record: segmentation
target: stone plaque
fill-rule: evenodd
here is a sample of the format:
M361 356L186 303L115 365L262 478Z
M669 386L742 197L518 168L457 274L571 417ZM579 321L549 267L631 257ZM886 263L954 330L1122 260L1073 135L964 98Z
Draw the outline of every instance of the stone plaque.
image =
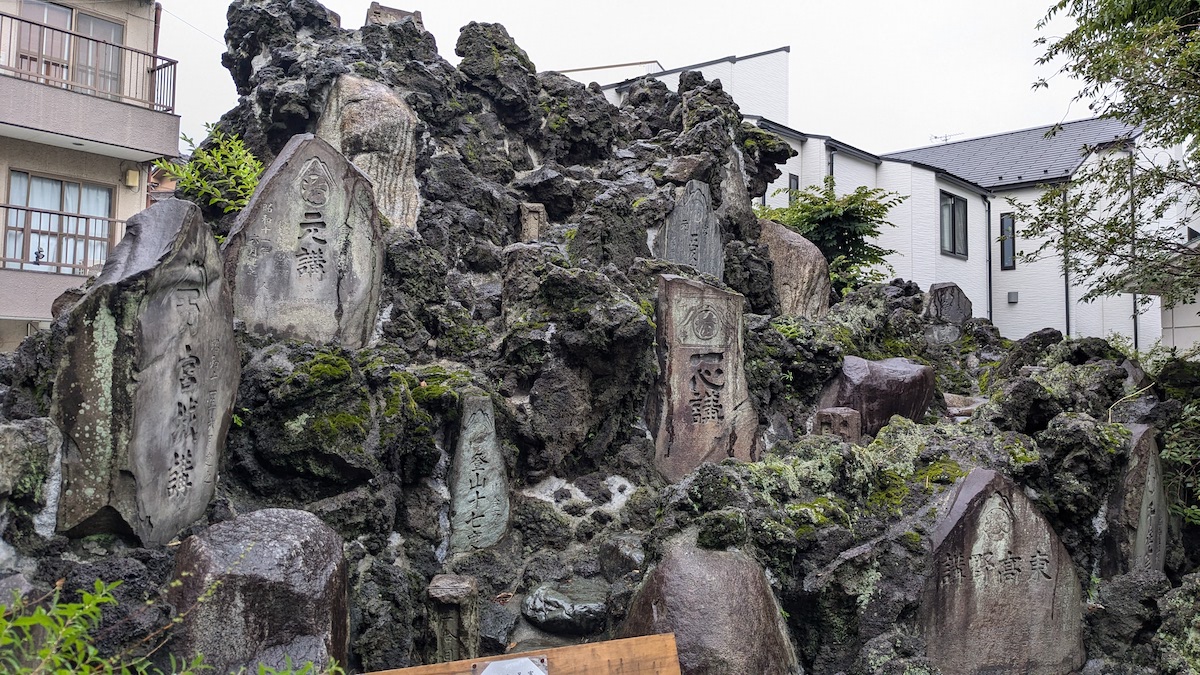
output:
M416 177L417 141L419 118L403 98L387 85L347 73L337 78L318 123L316 136L326 141L372 181L376 203L385 220L393 226L415 230L420 206L420 194ZM415 15L419 25L420 12Z
M454 457L451 484L451 549L455 552L465 552L489 547L499 541L507 531L510 509L506 469L495 431L494 409L491 399L485 395L470 395L463 398L461 427Z
M761 229L760 242L767 245L772 265L772 280L784 315L820 319L827 313L831 288L828 264L818 247L801 235L778 223L765 219L758 219Z
M239 361L232 328L233 314L229 292L223 280L216 242L196 206L189 202L172 199L159 202L129 220L127 234L109 258L94 285L68 313L68 336L56 377L51 415L64 434L63 483L57 528L71 536L131 532L147 544L164 544L204 513L214 489L239 377Z
M926 316L953 324L961 324L973 317L973 311L971 300L955 283L949 282L931 284L927 296Z
M743 363L743 295L674 275L661 275L659 279L657 313L660 372L656 411L656 466L667 479L677 481L705 462L718 462L730 456L746 462L756 460L755 440L757 417L749 398Z
M369 180L325 141L306 134L293 137L264 175L248 206L240 213L224 246L226 278L232 283L235 313L252 332L316 343L335 342L352 349L361 348L369 338L378 311L382 258L380 226Z
M436 636L437 662L450 662L462 659L472 659L479 656L481 638L478 584L473 577L450 575L435 575L431 581L427 591L433 607L431 622Z
M1149 425L1128 425L1133 434L1129 462L1116 489L1110 498L1107 511L1108 526L1103 538L1103 549L1101 559L1101 576L1109 577L1136 570L1151 570L1162 571L1164 567L1169 514L1162 479L1161 459L1155 439L1155 429Z
M549 223L546 209L543 204L522 202L520 205L521 237L520 241L526 243L539 241L541 232L547 229Z
M659 238L660 257L673 262L689 265L702 272L722 279L724 266L724 256L720 230L712 205L709 186L704 182L692 180L682 189L683 194L676 199L676 205L670 214Z
M845 407L834 407L817 410L814 414L813 420L812 433L818 435L834 435L849 443L858 443L861 439L861 414L856 410Z
M933 535L933 566L925 585L920 612L929 658L947 675L1018 673L1056 675L1076 672L1084 663L1081 589L1072 561L1055 533L1019 488L998 473L976 468L959 485Z

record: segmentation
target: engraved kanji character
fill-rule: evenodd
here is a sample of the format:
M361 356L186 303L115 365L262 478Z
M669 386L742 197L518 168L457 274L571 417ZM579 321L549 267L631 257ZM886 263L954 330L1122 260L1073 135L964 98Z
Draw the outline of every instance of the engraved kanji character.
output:
M1049 559L1048 554L1040 549L1029 557L1029 562L1031 575L1031 579L1036 580L1047 580L1053 578L1048 569Z
M962 553L950 553L943 558L942 565L942 574L941 576L942 584L959 583L964 575L963 567L964 565L964 557Z
M178 360L176 365L177 369L177 377L180 384L181 391L188 392L195 388L198 383L197 373L199 369L200 360L198 356L192 354L192 347L189 345L184 345L185 355Z
M1016 582L1021 571L1021 563L1022 557L1014 555L1010 550L1007 557L999 561L999 569L1001 581L1009 581Z
M991 551L979 554L974 554L970 556L970 566L973 579L977 582L986 583L991 577L996 568L995 554Z

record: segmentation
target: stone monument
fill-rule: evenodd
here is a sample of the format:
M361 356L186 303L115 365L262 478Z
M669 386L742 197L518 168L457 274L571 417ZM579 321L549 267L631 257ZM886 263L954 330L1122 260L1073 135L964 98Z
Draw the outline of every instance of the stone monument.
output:
M480 611L478 585L474 577L440 574L434 576L426 590L432 604L431 622L436 639L436 662L450 662L465 659L472 659L479 656L481 640L480 625Z
M992 470L975 469L957 486L946 513L933 532L933 564L921 601L920 615L929 657L946 675L976 675L982 673L1026 673L1040 675L1063 675L1076 672L1084 663L1081 589L1071 558L1048 523L1018 487Z
M545 205L538 203L521 202L520 207L520 219L521 225L520 242L529 243L538 241L542 232L548 228L549 221Z
M879 361L870 361L854 356L846 356L840 373L827 384L818 402L819 408L849 407L860 412L862 427L861 434L874 435L885 426L893 415L900 415L913 420L921 420L933 399L936 381L933 368L904 358L892 358Z
M223 280L216 241L193 203L169 198L130 218L126 235L109 258L92 288L69 310L67 338L55 380L51 416L64 434L63 481L57 528L72 537L98 533L133 533L145 544L164 544L204 513L214 489L239 377L239 364L232 326L233 315L229 292Z
M953 324L960 325L973 317L973 310L971 300L955 283L950 282L932 283L927 293L926 315L932 319L938 320Z
M861 414L856 410L845 407L821 408L813 414L812 433L816 435L834 435L849 443L858 443L861 439Z
M248 206L240 213L224 246L225 274L233 289L234 311L251 332L316 343L335 342L352 349L362 348L369 338L378 312L382 259L381 233L370 181L324 140L305 134L292 137L266 172Z
M701 464L733 457L743 461L752 461L756 458L755 443L757 416L750 402L743 364L743 296L676 275L660 275L658 286L657 319L660 369L660 381L651 415L656 421L656 466L669 481L677 481Z
M495 431L495 418L493 404L489 396L477 394L463 396L460 432L453 461L451 481L451 534L450 545L453 552L467 552L491 546L500 540L507 531L510 509L506 468Z
M415 231L420 205L420 194L416 177L417 141L419 118L409 105L396 91L381 83L354 75L343 74L335 82L314 133L343 155L372 181L376 204L389 225ZM415 19L420 23L420 16L418 12Z
M724 255L720 229L713 210L709 186L702 181L692 180L676 192L682 191L658 238L658 257L674 262L689 265L703 273L722 279L724 267Z
M1107 511L1107 528L1104 535L1100 567L1101 575L1106 578L1137 570L1149 570L1162 571L1164 567L1169 513L1163 486L1160 454L1155 439L1155 429L1149 425L1129 425L1132 435L1129 461L1116 488L1110 498Z
M760 242L767 245L773 269L773 284L781 306L781 313L785 315L819 319L825 315L828 309L831 286L828 264L819 248L801 235L778 223L765 219L758 219L761 229Z

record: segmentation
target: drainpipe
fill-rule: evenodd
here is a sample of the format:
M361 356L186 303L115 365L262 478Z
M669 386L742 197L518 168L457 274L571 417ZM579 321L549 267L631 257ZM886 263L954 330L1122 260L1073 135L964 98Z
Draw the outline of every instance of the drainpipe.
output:
M1069 268L1069 239L1067 238L1069 225L1067 207L1067 194L1064 190L1063 197L1064 239L1063 262L1065 327L1064 336L1069 336L1071 328L1071 317L1070 306L1071 302Z
M1137 213L1134 190L1135 170L1134 160L1135 156L1132 147L1129 152L1130 160L1129 174L1130 186L1130 212L1132 231L1131 254L1136 257ZM1139 325L1138 294L1133 292L1133 312L1132 316L1133 324L1133 347L1135 352L1139 350Z
M828 159L827 160L827 177L834 177L834 167L835 155L838 150L831 148L827 150Z
M159 42L162 11L162 4L157 2L155 4L154 28L153 41L153 53L158 56L159 50Z
M991 216L991 205L989 199L985 194L982 197L985 208L985 214L987 245L986 249L987 251L986 257L987 271L986 277L987 287L987 317L989 321L993 321L993 282L992 259Z

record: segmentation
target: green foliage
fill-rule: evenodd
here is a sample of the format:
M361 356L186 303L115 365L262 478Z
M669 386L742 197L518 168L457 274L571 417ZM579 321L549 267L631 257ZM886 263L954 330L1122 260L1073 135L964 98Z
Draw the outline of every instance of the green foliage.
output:
M1049 187L1035 205L1016 207L1021 242L1045 238L1038 248L1021 256L1025 260L1068 255L1071 276L1089 283L1085 300L1135 290L1160 296L1166 306L1189 301L1200 287L1200 250L1191 248L1178 233L1177 209L1192 213L1200 204L1198 176L1200 146L1194 142L1200 129L1200 43L1195 32L1200 4L1192 0L1057 0L1039 25L1043 30L1056 15L1072 18L1076 26L1062 37L1039 40L1047 49L1038 62L1060 64L1059 71L1080 84L1077 100L1085 101L1093 113L1142 128L1142 141L1136 146L1125 139L1112 139L1068 181ZM1152 150L1180 146L1180 154ZM1043 78L1034 87L1048 86Z
M1165 484L1171 504L1171 511L1189 523L1200 526L1200 402L1191 402L1184 406L1180 420L1167 431L1161 455L1164 462Z
M177 187L192 200L221 208L226 213L239 211L246 206L256 187L265 166L249 150L237 134L226 134L211 123L205 125L209 142L198 147L193 139L185 135L181 135L182 140L187 144L190 158L186 164L180 165L165 159L155 160L154 165L177 181Z
M895 252L872 243L880 234L882 226L891 225L886 219L890 210L908 197L880 189L861 186L841 197L836 194L834 177L827 177L822 188L812 187L789 191L790 202L787 207L759 208L759 215L776 221L806 237L818 247L829 263L831 280L835 291L842 295L867 283L877 283L885 280L891 270L883 258Z

